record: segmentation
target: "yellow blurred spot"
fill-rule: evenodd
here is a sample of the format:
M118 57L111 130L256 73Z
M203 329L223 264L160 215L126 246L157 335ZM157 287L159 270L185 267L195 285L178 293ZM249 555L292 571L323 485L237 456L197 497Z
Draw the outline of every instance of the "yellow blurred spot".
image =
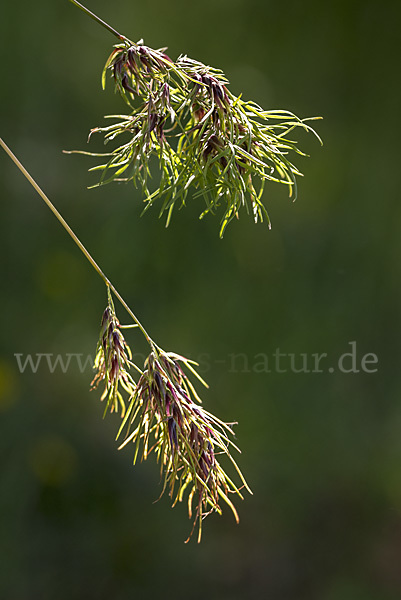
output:
M0 360L0 412L8 410L16 402L18 395L18 383L16 369L8 362Z
M68 482L72 477L77 467L77 455L74 449L70 444L60 437L56 436L46 436L38 440L32 449L29 458L30 465L34 474L43 484L58 487Z

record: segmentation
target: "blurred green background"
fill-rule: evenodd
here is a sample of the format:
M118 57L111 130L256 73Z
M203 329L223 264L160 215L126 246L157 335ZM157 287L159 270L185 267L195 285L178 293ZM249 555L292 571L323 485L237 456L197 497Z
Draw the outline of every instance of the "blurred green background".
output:
M299 182L299 200L293 204L280 186L271 186L264 192L274 229L254 225L245 215L230 226L222 243L218 238L219 218L198 219L202 202L194 200L174 218L168 231L154 209L141 218L141 197L131 186L85 190L96 178L85 170L94 164L89 158L63 155L62 149L85 148L88 129L102 123L102 115L125 110L110 88L102 94L99 75L114 39L65 0L35 2L2 0L0 24L2 68L0 133L36 178L162 347L198 358L211 389L204 394L205 406L225 420L238 420L237 440L244 453L238 459L255 494L239 504L241 523L236 526L229 512L206 519L202 544L182 544L190 529L184 505L171 510L168 497L153 505L160 492L158 469L153 460L132 468L132 448L117 452L115 418L104 421L98 393L88 391L92 373L72 364L67 373L42 366L20 373L14 354L93 353L106 300L104 286L54 218L2 151L0 155L1 234L0 239L1 312L0 361L0 597L10 600L53 599L209 598L213 600L396 600L401 594L401 531L400 274L399 59L400 3L351 0L338 2L249 0L160 1L147 2L88 0L88 6L122 32L153 47L168 46L171 57L183 53L223 69L235 91L267 108L289 109L301 116L323 115L316 126L326 145L321 149L313 137L300 134L301 145L312 157L296 162L306 176ZM255 354L273 355L276 350L289 354L328 353L322 373L256 372ZM378 357L377 373L328 371L354 340L358 359L370 352ZM231 354L242 354L249 364L231 364ZM133 331L128 338L139 353L144 349ZM100 138L90 148L100 149Z

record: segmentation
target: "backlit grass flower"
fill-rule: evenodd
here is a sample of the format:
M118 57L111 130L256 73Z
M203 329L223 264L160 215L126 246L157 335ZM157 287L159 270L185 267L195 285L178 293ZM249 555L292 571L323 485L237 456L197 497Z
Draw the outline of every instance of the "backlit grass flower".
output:
M200 406L200 400L184 369L188 370L206 385L196 372L191 361L181 356L160 350L150 354L145 363L145 369L138 382L137 387L120 428L119 435L127 425L126 438L121 448L130 442L134 442L134 464L139 454L144 461L151 452L155 453L160 466L163 483L162 494L167 490L174 506L188 494L188 510L190 518L194 514L193 528L198 524L199 528L198 539L200 542L202 529L202 519L212 512L222 513L221 501L228 503L238 523L238 514L228 494L234 493L243 498L240 490L243 486L251 492L230 452L230 445L238 450L229 437L233 435L232 424L224 423ZM219 455L225 455L231 461L241 480L241 486L236 486L223 469L218 459Z
M141 42L135 43L119 33L75 0L70 1L116 36L119 41L106 62L102 78L104 86L108 73L129 109L128 114L111 116L114 122L109 126L93 129L90 133L101 132L108 143L118 139L118 146L104 155L108 161L94 168L102 172L99 185L112 181L132 181L142 188L147 209L160 197L160 214L166 212L168 224L175 204L184 205L191 188L206 201L202 216L223 206L221 237L229 222L245 207L256 221L269 220L261 199L266 180L287 184L291 196L296 188L296 176L301 174L289 158L290 152L303 154L289 135L298 128L314 132L307 122L286 111L265 111L253 102L247 102L229 92L227 80L222 72L182 55L174 62L163 50L152 50ZM193 375L206 385L194 368L195 363L177 354L163 351L153 340L125 301L47 196L0 137L0 144L53 213L106 285L109 303L103 314L94 365L96 374L92 382L92 389L104 384L101 400L106 400L104 414L109 411L119 413L122 419L117 438L124 432L125 437L120 447L134 444L134 463L139 455L143 461L153 452L160 466L163 493L167 490L174 506L187 497L189 517L194 519L191 533L199 526L198 542L201 538L203 519L213 511L221 515L223 503L229 505L238 523L238 513L229 495L235 494L242 499L242 489L250 490L231 453L232 448L238 450L232 440L234 423L225 423L204 409L189 376ZM133 362L131 351L121 330L126 327L137 327L150 347L149 355L142 369ZM111 292L116 296L134 322L130 325L122 326L116 315ZM155 157L161 174L159 184L151 191L149 183ZM238 486L227 474L221 463L225 458L239 476Z
M104 414L106 414L107 410L118 412L121 407L122 418L125 413L125 403L120 388L127 393L130 399L135 392L136 384L129 371L130 366L136 366L132 361L132 353L123 336L120 324L116 316L114 307L109 288L108 290L108 305L102 316L100 337L97 345L94 366L97 372L91 384L91 389L95 389L100 383L104 382L104 390L100 400L107 399Z
M225 423L204 409L188 373L196 377L203 385L208 386L194 369L196 363L177 354L163 351L152 342L152 350L145 362L143 371L133 363L131 351L122 334L120 324L116 315L110 291L108 289L108 305L103 314L94 367L98 371L92 383L92 389L103 381L105 387L100 400L107 399L104 415L109 411L121 412L122 421L117 436L117 440L125 431L125 438L120 447L134 443L134 465L138 457L145 461L152 452L159 463L162 480L162 496L167 490L174 506L187 496L188 514L194 520L191 534L198 524L198 542L201 538L203 519L212 512L222 513L222 502L229 506L238 522L238 512L229 496L234 493L243 499L241 491L244 487L251 492L231 453L230 447L239 450L232 440L234 423ZM226 456L239 477L241 483L237 486L227 474L220 462L220 456ZM135 373L137 381L130 373Z
M90 134L101 132L106 143L117 140L119 145L108 154L83 153L108 158L105 162L89 170L102 171L99 185L114 181L131 181L142 187L146 209L157 199L161 200L160 215L167 212L167 225L175 205L184 205L190 191L194 191L193 197L204 197L205 209L199 217L223 207L220 233L221 237L227 225L244 207L256 222L265 220L270 223L262 198L266 181L278 182L288 186L290 196L296 197L296 177L302 175L289 157L290 153L303 154L290 134L299 128L315 133L308 123L311 119L301 119L292 113L284 110L264 110L257 104L234 95L228 90L228 81L222 72L182 55L175 61L165 54L165 49L153 50L140 41L135 43L123 37L123 42L116 45L106 62L102 77L103 88L109 72L117 91L129 107L129 113L125 115L108 115L114 122L109 125L92 129ZM156 157L160 173L159 183L151 190L152 157Z

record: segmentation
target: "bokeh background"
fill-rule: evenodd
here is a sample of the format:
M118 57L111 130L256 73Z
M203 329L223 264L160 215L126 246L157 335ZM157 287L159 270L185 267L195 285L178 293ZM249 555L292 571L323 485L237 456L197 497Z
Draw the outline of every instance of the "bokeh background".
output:
M87 132L107 114L123 111L122 101L110 89L101 93L99 73L115 39L65 0L2 1L0 12L1 75L1 134L36 178L162 347L199 359L211 389L204 394L205 406L225 420L238 420L237 441L243 451L239 461L255 494L239 504L241 523L236 526L229 512L206 519L202 544L183 545L190 528L184 505L171 509L168 497L153 505L161 490L155 461L133 466L131 448L117 452L115 419L103 420L97 392L89 393L90 368L82 374L73 360L67 372L40 367L20 373L15 354L93 354L106 298L102 282L5 154L0 154L1 233L0 238L1 315L0 358L0 596L9 600L158 598L228 600L267 598L274 600L396 600L401 594L401 522L400 281L400 158L399 2L369 0L280 2L268 0L154 0L150 2L88 0L87 5L120 31L153 47L167 46L173 58L182 52L226 71L232 90L269 108L285 108L303 116L323 115L316 126L325 143L322 149L312 136L300 135L301 145L312 157L297 160L305 176L299 183L299 200L293 204L280 186L270 186L264 194L274 227L256 226L245 216L230 226L223 241L218 239L219 217L198 220L202 204L195 200L177 214L167 231L154 209L141 218L141 197L131 186L86 190L96 177L85 170L94 164L89 158L63 155L62 149L85 148ZM254 356L277 351L296 354L328 353L322 373L295 373L263 372ZM350 346L354 341L359 369L363 355L373 352L379 359L376 373L327 371ZM128 337L137 352L145 351L134 332ZM243 355L233 367L231 355Z

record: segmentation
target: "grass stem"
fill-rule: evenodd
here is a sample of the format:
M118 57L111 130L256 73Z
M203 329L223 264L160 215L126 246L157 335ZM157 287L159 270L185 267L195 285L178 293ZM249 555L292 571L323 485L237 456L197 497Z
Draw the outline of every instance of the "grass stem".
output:
M122 35L92 12L76 0L68 0L80 9L94 20L105 28L115 36L123 42L128 39Z
M59 222L67 232L109 289L111 290L138 326L153 350L157 350L157 347L143 326L114 286L107 277L88 251L62 216L44 192L14 154L4 141L0 137L0 145L39 195L56 217Z

